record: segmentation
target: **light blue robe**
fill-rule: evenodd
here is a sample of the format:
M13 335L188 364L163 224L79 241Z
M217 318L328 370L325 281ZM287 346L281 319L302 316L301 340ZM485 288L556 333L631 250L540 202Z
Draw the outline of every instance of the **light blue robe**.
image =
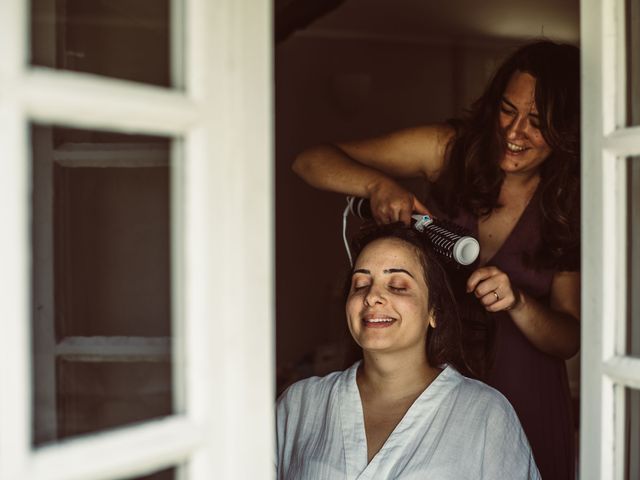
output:
M374 458L367 466L367 451L362 404L356 381L358 362L345 371L303 380L289 387L278 400L276 417L277 423L277 480L367 480L398 479L472 480L536 479L540 478L527 440L513 408L499 392L481 382L464 377L451 366L445 368L415 401Z

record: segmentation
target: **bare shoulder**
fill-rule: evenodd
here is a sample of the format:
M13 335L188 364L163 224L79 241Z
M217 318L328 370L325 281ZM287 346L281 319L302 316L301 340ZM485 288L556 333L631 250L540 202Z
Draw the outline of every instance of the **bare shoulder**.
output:
M435 179L443 166L448 145L455 134L455 129L446 123L425 125L407 128L369 139L338 143L338 146L350 156L358 161L397 177L410 177L423 176L431 180Z
M455 135L455 129L449 124L439 123L441 124L432 124L415 127L400 131L399 134L403 136L405 141L411 145L419 149L424 153L429 153L439 159L443 159L446 153L448 147Z

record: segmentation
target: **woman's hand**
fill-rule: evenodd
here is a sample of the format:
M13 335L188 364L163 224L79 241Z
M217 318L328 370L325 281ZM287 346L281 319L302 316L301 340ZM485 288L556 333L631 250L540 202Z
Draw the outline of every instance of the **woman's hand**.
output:
M520 292L512 286L511 282L507 274L496 267L492 266L485 266L474 271L470 276L467 282L467 293L473 292L488 312L495 312L507 310L512 310L520 304Z
M409 226L412 213L427 214L431 214L428 210L415 196L392 179L387 177L375 182L369 189L369 197L372 214L375 221L379 224L386 224L401 221Z
M568 359L577 353L580 345L580 280L578 272L556 272L552 281L549 306L519 290L513 286L507 274L493 266L486 266L478 269L471 274L467 282L467 291L475 294L488 312L508 311L511 319L532 345L547 354L563 359Z

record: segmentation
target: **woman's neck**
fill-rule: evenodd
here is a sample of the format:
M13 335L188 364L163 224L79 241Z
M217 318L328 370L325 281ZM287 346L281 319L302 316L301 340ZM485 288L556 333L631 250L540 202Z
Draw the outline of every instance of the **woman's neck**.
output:
M516 174L512 173L505 175L502 185L502 190L532 191L536 188L540 180L540 173L536 169L536 171L520 173Z
M540 182L540 176L538 172L528 175L517 175L511 174L505 176L500 192L499 201L501 205L509 205L513 206L520 205L526 205L533 196Z
M440 374L440 369L433 367L429 364L425 354L419 356L399 353L387 354L364 352L364 359L358 373L358 385L362 393L374 393L379 396L394 397L402 398L408 396L413 396L422 391Z

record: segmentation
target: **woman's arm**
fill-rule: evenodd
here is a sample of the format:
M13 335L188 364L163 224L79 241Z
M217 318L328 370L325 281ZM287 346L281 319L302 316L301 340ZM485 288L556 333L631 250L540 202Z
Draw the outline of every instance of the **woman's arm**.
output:
M551 355L565 359L571 358L578 352L580 345L580 277L578 272L559 272L554 275L552 282L549 308L523 292L520 295L520 303L509 312L514 322L533 344L542 351Z
M495 267L482 267L474 272L469 278L467 286L469 291L473 291L488 311L494 312L505 310L510 314L512 320L533 345L545 353L564 359L570 358L578 352L580 344L580 277L578 272L559 272L555 274L552 281L549 307L522 291L514 291L506 274Z
M409 192L392 178L402 178L423 177L429 180L434 180L442 169L448 143L454 134L453 128L444 124L412 128L365 140L313 147L302 152L294 161L293 170L308 183L317 188L370 199L374 218L381 223L403 220L407 224L412 211L426 211L425 207Z

